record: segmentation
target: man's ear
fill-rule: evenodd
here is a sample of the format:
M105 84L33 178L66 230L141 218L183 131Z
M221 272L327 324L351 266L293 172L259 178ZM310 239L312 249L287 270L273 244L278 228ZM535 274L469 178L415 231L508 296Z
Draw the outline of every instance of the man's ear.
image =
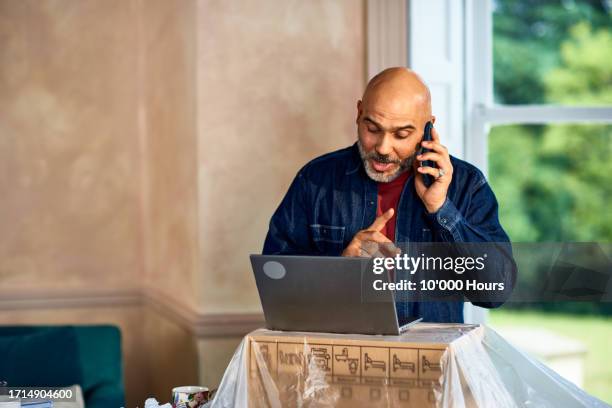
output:
M431 118L432 125L436 123L435 122L436 118L433 114Z
M363 101L359 100L357 102L357 112L356 123L358 124L360 116L361 116L362 110L362 102Z

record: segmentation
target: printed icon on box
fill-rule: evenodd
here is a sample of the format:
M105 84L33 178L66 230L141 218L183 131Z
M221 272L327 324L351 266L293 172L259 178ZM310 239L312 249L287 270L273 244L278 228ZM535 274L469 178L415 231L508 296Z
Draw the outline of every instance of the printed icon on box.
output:
M409 401L410 399L410 391L408 390L404 390L400 389L399 392L399 400L402 401Z
M353 387L349 386L343 386L341 389L341 397L344 399L352 399L353 393Z
M421 370L419 364L420 359L419 350L411 348L389 348L389 373L391 378L395 380L406 379L417 379ZM427 356L431 359L430 355Z
M264 342L253 340L251 341L250 362L250 373L254 376L259 375L260 369L264 369L269 372L276 373L277 369L277 363L276 359L277 355L277 343Z
M420 358L422 358L421 366L422 370L422 373L426 373L428 370L431 371L435 371L440 372L441 370L440 363L434 363L428 360L426 355L424 355Z
M414 362L408 361L404 361L400 360L397 354L393 354L393 363L392 367L393 371L394 372L398 370L408 370L414 373L416 369L415 364Z
M341 354L335 354L334 357L337 362L346 362L348 365L349 370L351 374L355 374L356 373L358 369L359 359L357 358L350 358L348 354L348 348L344 347Z
M373 360L373 359L369 357L368 353L365 353L364 360L364 368L366 371L371 368L379 368L383 371L387 370L386 369L386 366L385 361L377 360Z
M441 364L441 359L445 351L441 349L419 349L418 354L418 367L417 369L419 380L428 380L437 381L442 373Z
M356 375L362 375L362 380L365 381L366 377L370 379L377 378L379 379L388 377L390 373L390 349L386 347L360 347L361 364L359 374Z
M281 364L285 365L298 366L302 366L304 361L304 356L302 352L284 352L283 350L279 350L279 360Z
M310 353L308 357L309 364L313 363L320 369L324 371L330 371L329 363L331 358L330 354L328 353L326 348L312 348Z
M265 345L261 345L259 348L261 355L267 366L268 367L272 366L271 365L271 358L270 354L269 347L266 343Z

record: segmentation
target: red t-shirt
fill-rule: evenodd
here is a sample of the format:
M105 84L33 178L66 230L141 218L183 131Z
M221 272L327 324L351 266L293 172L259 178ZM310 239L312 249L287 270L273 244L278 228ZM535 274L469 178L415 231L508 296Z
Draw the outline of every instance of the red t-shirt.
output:
M388 221L380 232L393 242L395 241L395 233L397 210L400 197L405 183L410 175L410 171L406 171L393 181L386 183L378 182L377 207L377 217L381 215L390 208L395 210L392 218Z

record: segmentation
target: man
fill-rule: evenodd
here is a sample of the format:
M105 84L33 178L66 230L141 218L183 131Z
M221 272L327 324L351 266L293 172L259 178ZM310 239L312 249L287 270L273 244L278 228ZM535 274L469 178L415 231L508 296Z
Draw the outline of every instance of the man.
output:
M353 146L315 158L300 170L279 207L273 215L263 249L263 254L283 254L347 256L395 255L396 249L392 243L419 242L438 242L453 243L476 242L508 243L508 238L498 221L496 198L481 172L472 165L451 156L441 142L438 133L433 129L431 142L421 142L427 122L436 123L431 111L430 91L417 74L405 68L390 68L380 73L369 82L362 98L357 104L357 141ZM445 322L463 322L463 301L448 302L399 302L397 306L400 322L410 316L423 317L424 321ZM493 255L499 267L488 280L504 282L511 291L515 278L515 267L510 250L502 248ZM432 176L434 181L428 188L423 180L424 173ZM501 302L473 302L486 307L497 307ZM419 165L426 160L435 161L436 168ZM421 144L431 152L418 155Z

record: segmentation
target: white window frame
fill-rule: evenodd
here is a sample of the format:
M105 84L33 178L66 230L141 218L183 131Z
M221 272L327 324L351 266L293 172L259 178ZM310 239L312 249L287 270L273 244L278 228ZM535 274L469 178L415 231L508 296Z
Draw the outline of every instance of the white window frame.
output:
M367 28L367 79L389 66L405 66L413 68L421 75L432 91L433 113L439 117L435 125L441 133L444 142L453 156L464 158L465 136L464 65L464 18L465 4L463 0L367 0L366 6ZM466 302L464 308L464 320L469 323L485 323L488 311Z
M366 53L367 57L367 81L384 69L394 66L408 66L408 44L407 31L408 25L407 0L367 0L366 7L367 45Z
M465 54L466 74L465 83L466 113L465 122L465 153L466 159L477 166L487 175L488 165L488 137L491 126L497 125L520 124L580 123L599 124L612 123L612 106L568 106L535 104L531 105L498 105L493 103L493 9L492 0L465 0Z
M488 177L488 138L491 127L495 125L524 124L581 123L612 123L612 106L568 106L535 104L529 105L498 105L493 102L493 0L464 0L464 13L465 87L464 150L465 160L477 166ZM466 321L484 322L487 318L487 312L477 307L465 307Z

